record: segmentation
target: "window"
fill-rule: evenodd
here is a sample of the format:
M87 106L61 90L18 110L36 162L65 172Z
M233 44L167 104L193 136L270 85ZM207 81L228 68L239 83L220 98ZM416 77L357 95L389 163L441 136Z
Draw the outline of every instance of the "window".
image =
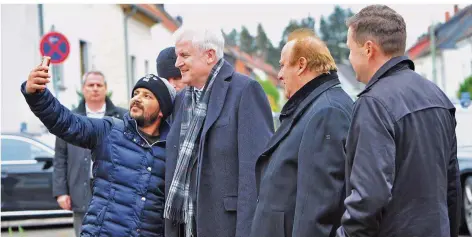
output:
M88 47L86 42L81 40L79 41L80 45L80 65L81 75L84 75L87 71L88 73Z
M1 149L2 161L11 161L30 160L34 160L35 157L43 156L47 157L51 157L54 155L40 147L26 141L22 140L13 139L7 138L2 138Z
M149 61L147 60L146 59L144 63L145 71L145 75L149 74Z
M132 84L136 83L138 79L137 77L136 79L136 58L135 56L131 56L130 71Z

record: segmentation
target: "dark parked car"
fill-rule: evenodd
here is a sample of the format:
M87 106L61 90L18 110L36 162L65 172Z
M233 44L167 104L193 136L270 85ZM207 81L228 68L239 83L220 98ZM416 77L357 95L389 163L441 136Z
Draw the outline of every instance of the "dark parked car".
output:
M44 220L50 217L71 216L71 212L62 210L52 196L52 177L54 150L46 144L24 134L1 134L1 194L1 214L2 228L18 224L11 223L21 223L20 220L29 220L29 223L34 225L35 223L32 219L37 219L36 224L46 223Z
M461 176L462 191L463 203L463 221L461 230L465 233L467 232L472 233L472 107L464 108L457 104L456 109L456 116L457 124L456 131L458 151L457 155Z
M469 233L472 233L472 146L466 146L458 148L458 157L459 165L461 173L461 180L463 189L463 219L464 221L463 226L463 230L465 231L469 230Z

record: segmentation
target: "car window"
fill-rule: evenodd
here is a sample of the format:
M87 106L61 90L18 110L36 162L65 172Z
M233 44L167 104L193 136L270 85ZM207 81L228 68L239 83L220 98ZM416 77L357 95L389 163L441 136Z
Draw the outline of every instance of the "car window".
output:
M8 138L2 138L1 149L1 156L3 161L7 161L30 160L34 160L35 157L43 156L47 156L51 157L52 155L51 153L38 146L37 146L25 141Z

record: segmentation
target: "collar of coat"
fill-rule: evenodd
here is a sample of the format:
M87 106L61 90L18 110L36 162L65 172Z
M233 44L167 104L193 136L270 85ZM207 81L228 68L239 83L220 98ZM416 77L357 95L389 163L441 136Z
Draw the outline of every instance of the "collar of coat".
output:
M114 115L116 107L108 97L106 97L105 100L106 107L105 116L110 116ZM82 115L86 115L86 108L85 101L83 98L76 109L76 112Z
M387 76L391 73L395 71L406 69L416 70L413 62L406 56L397 56L399 57L394 57L392 58L379 68L368 83L363 91L357 95L358 97L372 89L372 86L376 83L382 78Z
M337 71L333 70L328 73L324 73L316 77L310 81L297 91L287 102L282 109L281 114L279 119L281 120L292 115L298 107L299 105L310 93L323 84L328 81L338 79Z
M302 117L304 113L317 98L326 91L334 87L339 86L340 82L336 74L331 74L332 78L330 80L326 79L324 83L319 84L302 100L294 111L291 116L284 117L283 121L280 126L275 133L266 146L262 155L263 156L272 152L276 147L279 142L283 140L285 136L289 133L296 122Z

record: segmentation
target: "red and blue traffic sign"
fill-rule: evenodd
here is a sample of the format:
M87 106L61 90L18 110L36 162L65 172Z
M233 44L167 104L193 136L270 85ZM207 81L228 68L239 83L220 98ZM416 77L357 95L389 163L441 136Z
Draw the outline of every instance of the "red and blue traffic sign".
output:
M66 60L70 52L70 47L69 43L67 39L63 34L56 32L50 32L42 37L40 44L40 49L42 56L47 56L51 57L51 64L60 64Z

